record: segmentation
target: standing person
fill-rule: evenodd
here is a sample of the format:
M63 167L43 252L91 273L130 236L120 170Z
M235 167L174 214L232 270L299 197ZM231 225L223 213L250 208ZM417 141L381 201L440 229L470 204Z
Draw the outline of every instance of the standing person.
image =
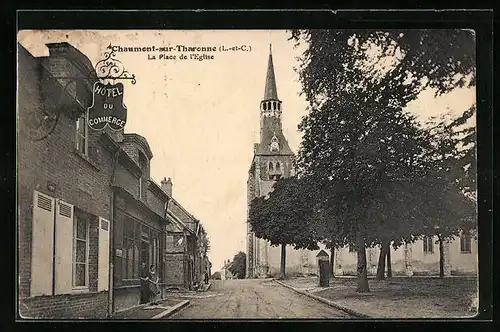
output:
M151 265L149 271L148 279L149 281L149 302L153 305L158 305L156 298L159 292L158 281L158 277L156 274L154 265Z

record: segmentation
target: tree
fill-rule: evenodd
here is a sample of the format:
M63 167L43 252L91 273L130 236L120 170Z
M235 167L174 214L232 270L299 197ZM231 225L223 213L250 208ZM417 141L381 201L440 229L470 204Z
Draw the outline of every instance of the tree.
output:
M434 163L433 172L434 183L429 184L437 188L429 192L437 194L428 204L433 204L434 208L428 212L429 222L424 229L423 236L437 235L437 244L439 244L440 262L440 277L444 277L444 243L459 235L461 231L467 231L475 227L476 205L474 199L475 185L475 179L471 179L470 168L475 169L475 142L470 139L474 134L475 128L457 128L464 124L467 119L471 117L475 110L475 105L455 119L448 120L446 115L441 116L440 121L430 121L430 132L433 148L429 153L428 158ZM468 146L464 142L472 144ZM469 168L464 167L468 164Z
M299 127L304 134L299 156L299 173L312 178L323 193L322 201L333 217L329 223L331 229L336 229L341 242L355 243L358 250L358 291L369 291L366 273L366 246L381 245L386 249L388 242L395 246L414 240L413 234L423 229L429 220L418 207L422 202L414 199L429 190L421 178L432 180L431 163L424 152L430 150L428 138L403 108L426 88L433 88L438 95L458 87L475 85L475 49L473 32L462 30L396 30L386 31L364 30L294 30L291 38L298 42L306 40L308 47L303 56L299 73L305 96L309 103L309 111ZM437 192L427 196L439 197Z
M272 246L281 246L281 269L280 278L286 278L286 245L292 245L296 249L308 249L313 250L318 249L317 241L317 237L307 217L311 215L312 209L312 198L314 194L304 189L303 182L296 177L291 177L279 180L274 184L272 192L266 197L258 197L252 200L249 213L249 221L256 236L269 241Z
M245 278L246 270L246 255L245 253L240 251L235 255L231 264L229 267L229 271L238 279L243 279Z

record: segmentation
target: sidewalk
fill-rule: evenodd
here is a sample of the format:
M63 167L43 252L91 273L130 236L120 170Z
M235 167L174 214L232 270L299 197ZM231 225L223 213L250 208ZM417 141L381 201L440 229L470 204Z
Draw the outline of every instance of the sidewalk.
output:
M320 288L317 284L317 277L309 278L293 278L276 281L299 292L317 299L362 318L467 318L475 316L477 312L474 308L478 302L473 300L477 297L477 277L448 277L444 278L418 277L395 277L384 281L378 281L369 278L370 293L356 293L357 278L334 278L330 280L330 288Z
M114 319L158 319L163 318L169 316L185 307L189 305L190 301L189 300L174 298L166 297L168 298L158 301L158 305L154 306L148 305L142 305L123 311L117 313L111 318Z

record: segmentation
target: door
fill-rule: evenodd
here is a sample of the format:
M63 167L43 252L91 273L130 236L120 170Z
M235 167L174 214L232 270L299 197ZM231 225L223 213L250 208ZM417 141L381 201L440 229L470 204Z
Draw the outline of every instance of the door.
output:
M150 252L149 247L149 242L142 240L141 243L141 267L144 263L144 265L149 272L150 263L149 256Z
M325 260L321 260L319 261L320 275L320 287L328 287L329 285L330 270L329 268L330 264L329 261Z

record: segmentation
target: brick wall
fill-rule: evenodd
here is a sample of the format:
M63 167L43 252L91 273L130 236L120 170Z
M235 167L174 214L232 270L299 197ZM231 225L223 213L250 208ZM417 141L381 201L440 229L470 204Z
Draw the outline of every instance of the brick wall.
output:
M139 177L129 171L124 165L118 164L116 168L115 179L115 185L119 186L123 188L137 199L139 196Z
M185 286L184 275L185 274L184 267L184 261L185 259L184 254L166 254L165 259L165 265L168 272L166 275L166 279L165 282L167 286L174 287L174 286L183 287Z
M47 76L42 70L32 70L37 61L28 53L20 53L19 62L19 138L18 165L19 169L18 188L18 215L19 257L18 261L19 271L19 296L28 309L35 313L45 305L54 307L53 311L47 310L48 314L52 313L58 317L61 312L67 315L78 315L87 309L78 307L96 301L97 308L92 303L91 310L97 315L101 315L107 311L100 312L99 300L92 300L96 296L89 294L40 297L30 299L32 218L33 191L37 190L50 196L61 199L94 216L100 216L110 220L109 182L112 157L98 145L98 135L94 133L89 137L89 152L92 146L92 153L88 158L76 152L76 118L73 112L81 107L76 103L59 105L59 99L49 98L41 92L41 84L44 84L44 91L52 90L57 97L62 93L56 83L42 80ZM52 133L45 140L33 141L30 137L30 131L37 123L31 120L44 110L51 112L59 112L59 120ZM89 286L91 292L97 290L97 220L91 222L89 264ZM58 60L58 75L71 75L64 71L69 67ZM54 192L49 192L46 185L50 182L57 186ZM72 300L72 296L78 297Z
M169 210L192 230L195 231L194 226L194 221L192 217L188 214L180 207L178 202L173 201L169 204L168 208Z
M135 287L130 287L124 288L114 289L114 313L121 311L131 308L140 304L141 296L141 288L139 284Z
M161 216L165 215L164 214L164 208L165 204L164 200L158 197L155 193L150 190L149 191L147 197L147 203L148 205L151 209L153 211L157 214Z
M90 293L50 296L42 296L20 300L19 313L20 318L26 318L45 319L49 318L66 319L82 318L93 319L106 318L108 299L108 292L101 292L97 293Z

